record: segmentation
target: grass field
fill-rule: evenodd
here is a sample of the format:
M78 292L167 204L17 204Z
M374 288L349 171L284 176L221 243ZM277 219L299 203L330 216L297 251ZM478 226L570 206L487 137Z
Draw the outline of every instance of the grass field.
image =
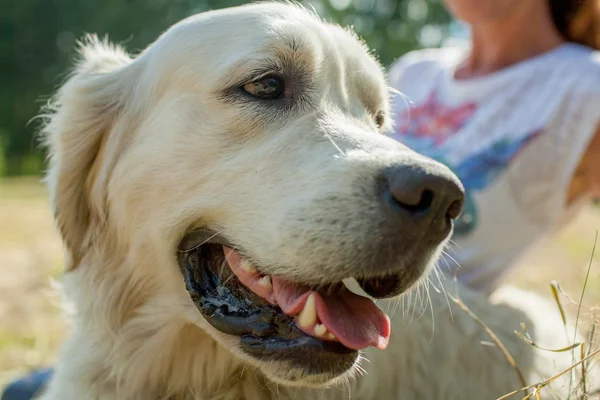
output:
M60 278L62 266L62 247L54 228L45 190L35 179L0 180L0 390L6 380L33 367L46 366L54 361L58 347L67 330L67 326L60 313L59 298L52 289L51 280ZM555 280L574 298L579 300L593 245L595 232L600 226L600 209L590 207L585 209L578 217L533 254L529 255L509 278L511 283L550 295L549 282ZM593 263L583 304L590 306L600 305L600 262ZM590 318L590 309L584 308L584 318ZM574 314L576 307L571 305L568 311Z

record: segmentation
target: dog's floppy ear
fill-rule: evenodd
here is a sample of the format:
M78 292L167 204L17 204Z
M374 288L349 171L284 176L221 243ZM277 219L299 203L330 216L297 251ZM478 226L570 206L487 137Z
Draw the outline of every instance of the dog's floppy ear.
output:
M46 179L50 192L51 201L57 225L68 252L66 269L70 270L78 266L89 243L93 238L90 229L93 224L101 224L104 216L100 205L105 199L95 199L92 190L106 152L108 136L127 101L127 96L132 93L131 71L132 59L122 50L90 35L80 46L81 58L71 75L61 87L43 115L45 122L42 132L49 152L50 164Z

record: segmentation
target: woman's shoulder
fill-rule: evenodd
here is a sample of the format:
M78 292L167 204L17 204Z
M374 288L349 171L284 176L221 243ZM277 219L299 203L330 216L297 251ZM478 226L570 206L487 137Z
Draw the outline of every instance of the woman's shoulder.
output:
M459 47L443 47L441 48L431 48L412 51L408 52L401 56L392 63L388 69L388 80L394 87L402 79L416 79L421 78L425 75L438 72L441 70L454 66L459 63L461 59L466 53L466 49Z
M573 44L568 44L561 49L562 51L556 61L564 66L560 73L572 74L578 83L577 88L586 92L592 91L597 92L600 96L600 52L583 45Z
M570 58L574 60L580 61L584 66L592 68L600 68L600 51L594 49L580 44L574 43L568 43L560 48L559 56L564 59Z

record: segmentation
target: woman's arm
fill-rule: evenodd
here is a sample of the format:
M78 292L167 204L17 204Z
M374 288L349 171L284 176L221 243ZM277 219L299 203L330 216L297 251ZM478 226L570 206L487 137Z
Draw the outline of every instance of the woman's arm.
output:
M600 127L596 133L587 153L591 154L589 162L590 166L589 169L589 173L590 187L592 195L595 199L600 199Z
M581 195L589 193L594 199L600 199L600 126L587 149L578 167L570 185L568 197L568 203L570 203Z

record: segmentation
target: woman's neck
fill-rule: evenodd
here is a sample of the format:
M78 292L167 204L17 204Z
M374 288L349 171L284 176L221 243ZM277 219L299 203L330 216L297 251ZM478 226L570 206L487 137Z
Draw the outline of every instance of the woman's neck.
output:
M523 2L521 7L504 16L486 21L480 24L471 25L472 44L469 56L458 68L455 75L456 79L466 79L485 75L546 52L564 43L565 40L553 25L549 10L545 7L530 6L539 2Z

